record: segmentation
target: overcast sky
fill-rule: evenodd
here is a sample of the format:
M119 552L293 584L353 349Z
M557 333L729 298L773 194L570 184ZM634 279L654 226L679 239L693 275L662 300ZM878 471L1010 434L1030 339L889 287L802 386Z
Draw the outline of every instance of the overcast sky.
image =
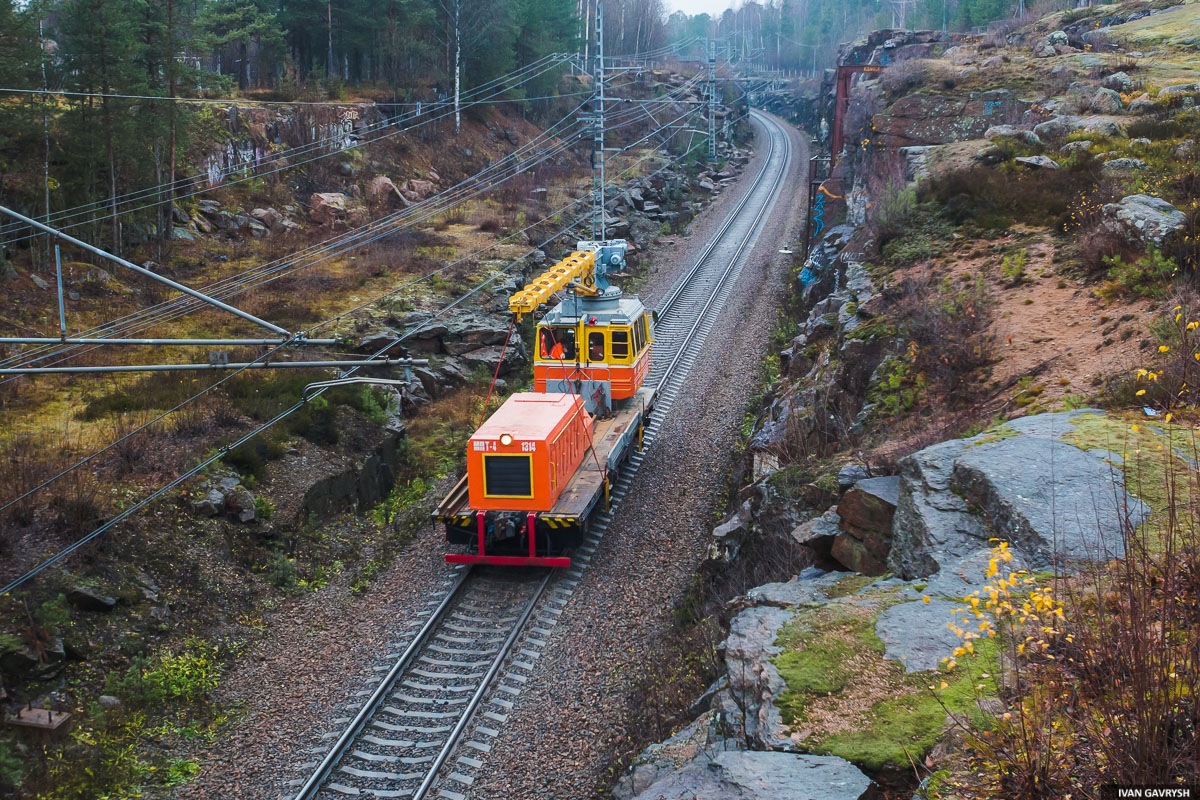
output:
M707 13L713 16L719 16L725 9L734 5L734 0L665 0L669 11L680 10L690 14Z

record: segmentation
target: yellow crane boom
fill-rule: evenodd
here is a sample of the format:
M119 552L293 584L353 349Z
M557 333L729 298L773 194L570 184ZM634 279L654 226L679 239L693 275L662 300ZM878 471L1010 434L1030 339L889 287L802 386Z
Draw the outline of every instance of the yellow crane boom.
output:
M522 314L530 313L549 300L550 296L564 288L574 280L579 280L581 293L589 295L595 294L595 269L596 255L594 251L576 251L539 276L510 298L509 307L511 312L517 314L519 319Z

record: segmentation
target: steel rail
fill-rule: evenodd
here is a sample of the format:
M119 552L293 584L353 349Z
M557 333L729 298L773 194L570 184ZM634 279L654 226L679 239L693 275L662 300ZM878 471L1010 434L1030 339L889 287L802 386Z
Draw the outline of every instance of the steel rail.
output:
M346 754L356 742L364 727L374 716L400 678L408 671L417 655L441 628L450 609L454 606L474 572L469 567L460 572L458 579L376 688L294 796L295 800L313 800ZM436 781L445 762L453 752L504 663L557 572L552 568L546 572L481 679L479 685L425 775L423 781L411 796L412 800L422 800Z
M308 800L313 797L349 748L391 690L399 677L408 667L416 655L440 625L446 613L460 593L471 573L471 569L462 570L456 582L372 694L296 794L296 800Z
M759 114L761 121L766 120L764 127L771 126L770 132L772 136L771 149L764 160L763 169L756 178L755 183L739 205L737 214L754 193L759 179L770 164L776 148L775 137L782 135L783 140L784 166L779 172L766 193L766 199L755 215L717 282L712 293L694 321L664 372L659 385L665 384L688 348L687 345L699 327L704 322L705 317L750 241L755 235L757 225L773 206L773 199L787 174L790 163L790 142L785 132L763 115ZM708 248L704 256L698 260L693 272L698 269L711 252L712 248ZM671 296L671 303L679 296L677 292Z
M665 315L673 306L683 291L698 272L716 247L720 244L724 235L735 222L737 218L754 193L755 188L767 170L774 147L774 141L772 141L772 151L768 153L761 168L748 189L735 208L728 216L722 226L697 258L695 263L683 279L674 286L657 311L661 315Z
M782 147L782 164L777 175L766 190L766 196L750 221L747 234L741 238L736 251L718 279L712 282L708 298L685 336L679 340L677 354L664 371L659 386L666 387L670 379L679 379L680 356L691 351L701 324L709 320L707 316L729 284L731 276L762 218L773 208L777 193L790 168L791 147L785 131L770 119L763 119L763 126L771 136L771 147L764 162L764 169L756 176L753 188L736 208L734 217L746 209L746 201L751 195L762 196L757 183L770 166L778 149ZM599 539L607 529L619 504L632 486L632 478L642 463L643 452L632 453L629 463L622 470L613 490L610 510L597 515L587 540L586 551L572 561L581 569L585 567ZM411 800L424 800L429 790L439 783L441 768L456 746L454 741L448 741L417 792L411 796ZM474 696L483 701L503 658L497 660ZM455 730L455 738L460 739L470 723L470 717L464 714ZM671 399L665 398L656 405L654 414L660 417L670 409ZM647 446L654 441L657 422L652 422L648 433ZM694 278L699 270L689 270L686 283ZM515 630L510 637L510 642L519 634ZM729 228L723 227L718 241Z
M527 624L531 615L544 594L553 577L558 574L559 569L551 569L546 573L534 594L495 657L449 737L428 771L425 778L412 796L412 800L422 800L436 781L445 762L457 746L467 726L495 680L503 663Z

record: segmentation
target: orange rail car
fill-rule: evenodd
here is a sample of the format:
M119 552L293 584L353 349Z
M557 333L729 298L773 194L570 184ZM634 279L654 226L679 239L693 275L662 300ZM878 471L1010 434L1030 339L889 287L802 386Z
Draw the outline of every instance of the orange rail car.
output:
M526 392L512 395L472 436L468 443L467 468L470 505L475 510L509 510L516 500L523 511L541 512L551 510L569 479L579 467L592 442L593 421L578 395L533 393Z

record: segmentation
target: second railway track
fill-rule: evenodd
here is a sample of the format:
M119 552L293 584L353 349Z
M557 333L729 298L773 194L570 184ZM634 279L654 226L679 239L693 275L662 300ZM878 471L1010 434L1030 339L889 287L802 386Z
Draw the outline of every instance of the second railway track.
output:
M295 799L369 797L423 800L427 797L465 798L515 700L534 675L535 662L643 461L644 452L653 442L755 244L764 219L769 216L792 162L791 140L784 128L765 114L751 113L768 140L769 149L757 174L720 229L660 304L653 367L647 383L658 388L658 399L646 429L643 452L633 453L615 484L608 512L598 513L569 570L497 570L493 568L461 568L453 571L448 594L442 599L364 703L346 723L305 780L299 780Z

